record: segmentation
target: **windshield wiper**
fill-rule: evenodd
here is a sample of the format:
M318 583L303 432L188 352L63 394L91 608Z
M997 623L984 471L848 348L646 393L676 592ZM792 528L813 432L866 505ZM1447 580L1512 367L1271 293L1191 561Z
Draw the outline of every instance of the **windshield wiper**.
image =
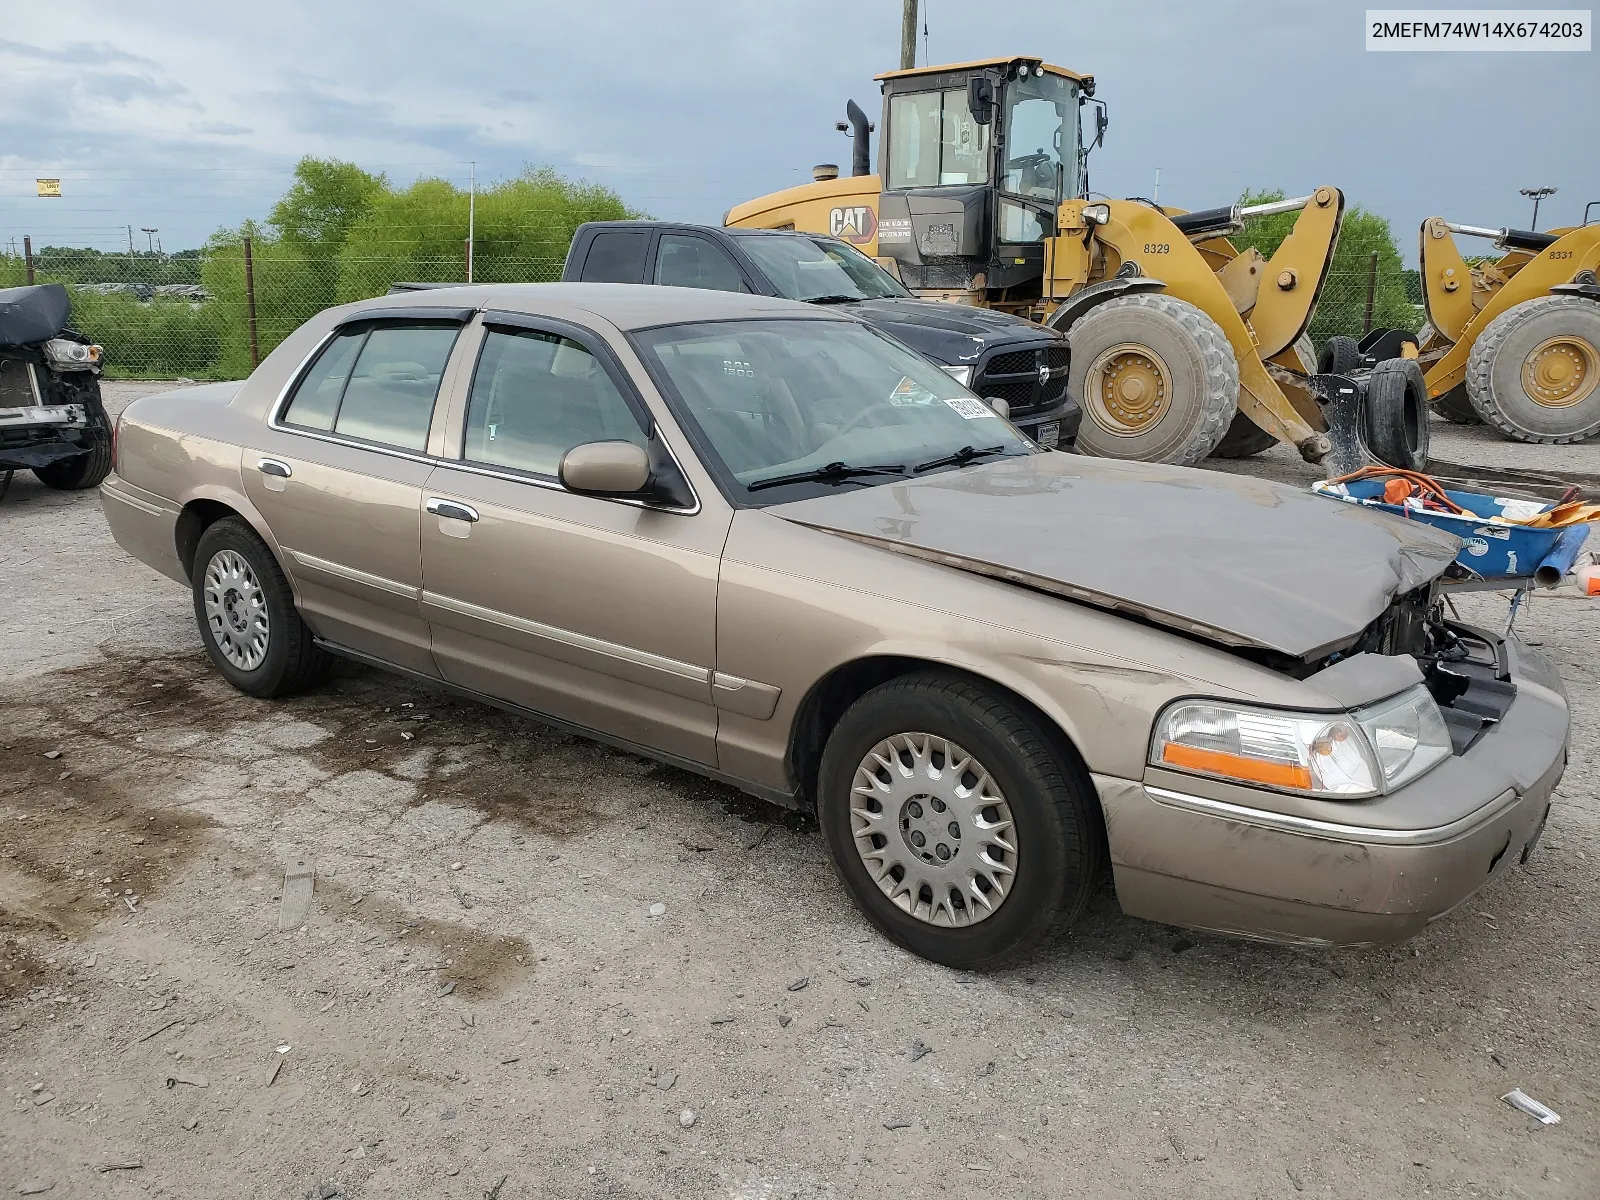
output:
M805 298L805 302L815 304L836 304L857 302L867 298L863 295L848 295L840 293Z
M1002 444L979 448L967 445L948 455L918 464L911 469L915 474L945 466L963 466L982 458L1004 453L1008 447Z
M747 491L755 491L787 484L805 482L840 482L858 477L884 475L905 475L905 467L895 464L863 465L852 465L837 461L815 469L759 479L745 485Z

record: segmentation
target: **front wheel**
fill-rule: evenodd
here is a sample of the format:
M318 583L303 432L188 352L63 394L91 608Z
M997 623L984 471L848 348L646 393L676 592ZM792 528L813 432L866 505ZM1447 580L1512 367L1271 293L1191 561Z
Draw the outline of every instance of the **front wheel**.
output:
M98 486L110 472L112 464L112 424L98 396L91 396L85 402L90 447L85 453L41 467L33 468L34 474L47 487L58 490L84 490Z
M1017 962L1056 936L1081 911L1102 864L1103 838L1097 799L1086 773L1034 720L988 687L957 676L929 671L892 680L861 697L843 716L826 744L818 782L818 817L839 874L860 910L885 936L924 958L960 969L991 969Z
M1135 294L1106 301L1078 319L1069 332L1072 358L1069 391L1078 398L1084 417L1075 442L1079 453L1150 462L1193 464L1211 454L1224 439L1237 412L1239 373L1233 350L1220 326L1197 306L1164 294Z
M310 685L324 670L327 656L315 645L311 632L295 609L290 585L269 548L242 517L228 517L213 523L200 537L192 569L194 610L206 651L221 673L239 690L264 699L286 695Z
M1600 432L1600 304L1580 296L1545 296L1518 304L1492 320L1477 338L1469 355L1466 382L1469 401L1482 419L1509 438L1524 442L1558 444L1580 442Z

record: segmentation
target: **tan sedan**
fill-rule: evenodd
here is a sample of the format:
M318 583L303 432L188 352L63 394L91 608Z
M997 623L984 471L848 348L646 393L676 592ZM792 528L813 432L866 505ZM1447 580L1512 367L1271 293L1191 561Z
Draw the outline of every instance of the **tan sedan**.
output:
M1361 943L1403 938L1453 907L1534 846L1564 764L1569 721L1561 682L1535 649L1445 620L1435 594L1457 548L1450 537L1255 479L1041 451L947 375L898 343L846 317L781 300L685 289L558 284L445 288L326 311L286 340L247 381L142 398L125 410L103 505L120 545L193 590L195 615L214 664L239 689L269 698L311 685L331 653L379 665L815 811L844 883L868 920L894 940L936 961L975 969L1017 960L1071 923L1108 860L1122 908L1135 916L1276 941Z

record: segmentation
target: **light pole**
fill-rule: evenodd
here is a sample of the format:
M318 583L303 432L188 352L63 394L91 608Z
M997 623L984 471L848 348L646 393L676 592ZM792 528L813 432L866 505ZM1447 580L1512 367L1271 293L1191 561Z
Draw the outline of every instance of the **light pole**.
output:
M141 231L147 233L147 248L150 253L154 255L154 249L153 238L155 233L159 232L158 228L146 227L141 227Z
M1551 185L1546 187L1526 188L1520 189L1520 194L1533 200L1532 230L1537 231L1537 225L1539 201L1543 198L1554 194L1559 190Z

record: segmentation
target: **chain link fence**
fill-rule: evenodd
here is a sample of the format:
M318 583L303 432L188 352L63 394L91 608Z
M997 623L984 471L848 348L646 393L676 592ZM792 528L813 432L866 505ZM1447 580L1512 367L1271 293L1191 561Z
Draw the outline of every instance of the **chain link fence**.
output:
M0 288L45 281L66 284L72 296L72 325L105 347L108 376L134 379L239 379L304 321L330 305L382 295L397 282L465 282L465 254L450 259L412 256L318 258L278 241L242 240L233 243L170 255L142 252L120 254L53 248L0 255ZM1309 333L1319 347L1334 334L1360 335L1366 328L1420 328L1423 317L1415 271L1329 274ZM478 282L538 282L559 279L566 251L564 244L538 256L497 256L480 250L473 265Z

